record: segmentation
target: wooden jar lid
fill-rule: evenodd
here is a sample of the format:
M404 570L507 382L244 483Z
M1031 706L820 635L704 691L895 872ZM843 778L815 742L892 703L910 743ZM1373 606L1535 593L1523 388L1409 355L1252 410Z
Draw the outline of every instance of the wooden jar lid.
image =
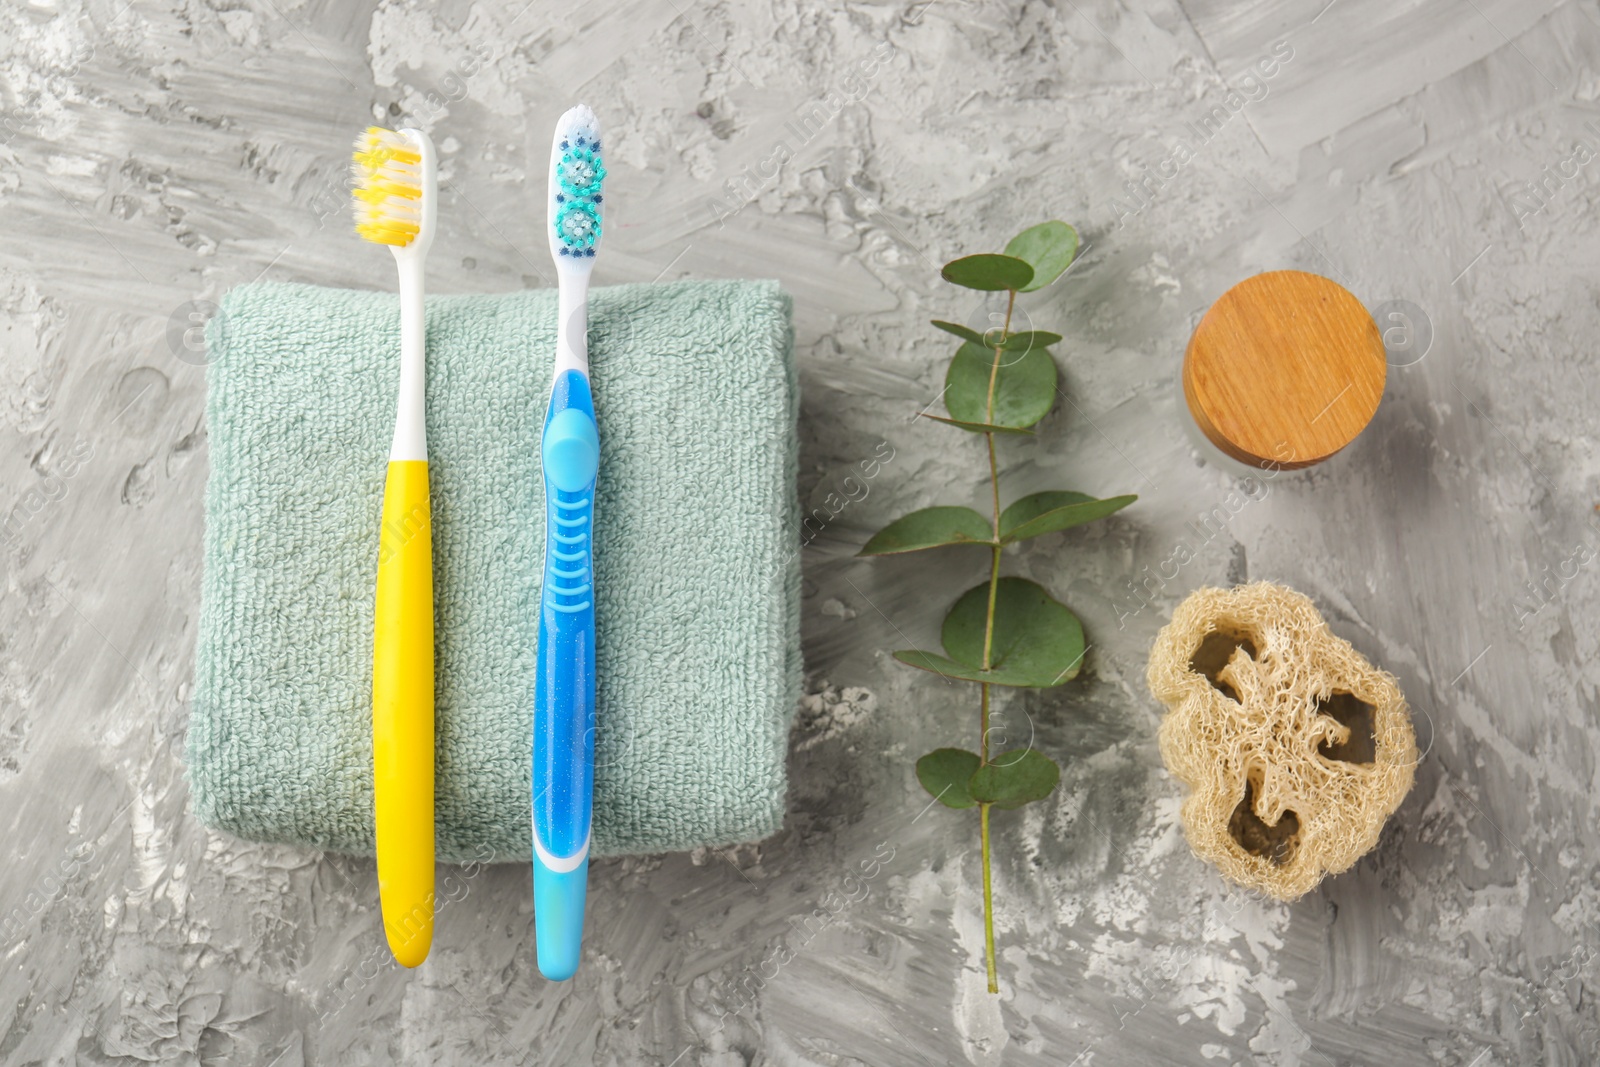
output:
M1376 412L1386 380L1387 363L1382 338L1370 314L1350 292L1327 278L1301 271L1275 271L1256 275L1231 288L1209 309L1194 332L1185 355L1182 380L1188 408L1202 432L1227 455L1252 466L1294 469L1316 464L1342 449L1362 431Z

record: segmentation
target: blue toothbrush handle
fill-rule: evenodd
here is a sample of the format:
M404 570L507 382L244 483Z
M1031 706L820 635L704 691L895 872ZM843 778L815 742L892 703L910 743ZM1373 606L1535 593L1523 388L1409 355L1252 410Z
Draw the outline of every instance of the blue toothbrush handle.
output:
M533 874L537 963L546 979L564 981L575 973L580 957L591 824L595 709L595 586L592 549L594 504L599 452L589 381L581 371L568 370L556 379L540 445L546 505L546 537L541 598L532 747L532 784Z

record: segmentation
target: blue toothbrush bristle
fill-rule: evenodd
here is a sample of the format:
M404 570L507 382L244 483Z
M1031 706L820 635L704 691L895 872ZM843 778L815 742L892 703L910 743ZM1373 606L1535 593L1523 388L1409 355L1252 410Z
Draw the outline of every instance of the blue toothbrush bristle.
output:
M600 142L582 134L559 140L561 154L555 168L559 190L554 197L557 209L553 223L560 255L589 258L595 255L595 244L601 236L602 222L598 205L603 203L601 188L607 173L599 153Z

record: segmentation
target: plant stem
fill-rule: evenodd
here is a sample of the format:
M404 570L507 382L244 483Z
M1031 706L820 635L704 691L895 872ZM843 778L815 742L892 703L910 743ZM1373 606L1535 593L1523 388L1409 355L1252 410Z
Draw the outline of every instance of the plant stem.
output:
M987 439L993 499L993 536L994 542L991 552L991 573L989 585L983 653L981 668L986 671L991 668L993 635L1001 554L1000 537L1000 511L994 435L991 431L985 435Z
M990 706L990 686L986 683L982 683L980 687L981 691L980 718L981 733L980 742L980 764L988 762L989 741L988 736L988 726Z
M999 993L995 953L991 868L990 861L989 804L979 804L980 808L985 922L985 950L988 990L992 995Z
M991 430L986 433L993 511L993 543L982 664L982 670L987 671L991 667L997 594L1001 559L1001 516L995 436ZM988 990L992 995L999 992L995 954L991 855L989 821L990 804L979 804L980 814L985 936L985 956ZM986 422L993 424L998 373L1015 305L1016 290L1009 290L1007 309L1001 340L995 345L986 404ZM980 722L980 765L989 762L989 723L991 702L990 685L984 682L981 687Z
M997 377L1004 343L1009 333L1009 327L1013 313L1016 294L1016 290L1009 290L1007 310L1001 341L994 345L994 357L988 389L986 422L993 423L994 405Z
M983 657L981 667L986 672L991 666L992 645L1001 549L1000 543L1001 517L995 436L991 430L985 433L988 454L993 512L993 541L990 584L987 608ZM998 374L1001 363L1004 345L1012 318L1016 294L1016 290L1010 290L1001 341L995 345L986 403L986 421L992 425ZM987 741L987 715L985 714L984 758L986 763ZM984 686L985 708L987 707L987 686Z

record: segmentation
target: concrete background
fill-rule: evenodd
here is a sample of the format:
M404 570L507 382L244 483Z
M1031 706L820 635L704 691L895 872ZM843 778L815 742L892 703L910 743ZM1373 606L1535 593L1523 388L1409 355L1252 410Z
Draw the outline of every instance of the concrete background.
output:
M1180 1064L1582 1064L1600 1049L1600 838L1596 831L1600 453L1591 344L1599 331L1600 7L1592 0L1068 0L1051 3L331 2L264 0L9 0L0 10L0 506L6 518L0 623L1 1062L31 1063ZM608 123L613 215L601 280L776 276L793 292L804 399L802 496L819 508L885 442L893 455L805 550L808 692L793 732L791 812L780 836L741 848L597 863L587 963L575 984L553 988L534 973L527 870L483 869L441 913L433 958L413 974L385 964L371 863L214 835L190 816L181 760L197 610L207 438L197 324L227 288L259 277L368 288L392 284L388 265L350 236L343 183L351 136L367 122L422 122L442 145L445 225L429 263L434 291L489 292L549 284L540 198L550 123L579 96ZM1142 496L1115 520L1033 541L1005 564L1048 585L1082 616L1093 645L1084 677L1055 691L1006 698L998 713L1065 767L1051 801L995 820L1002 996L984 993L975 816L926 807L911 766L929 747L976 743L973 695L891 662L891 649L932 643L948 601L981 576L982 561L957 552L880 562L851 558L869 532L911 507L979 500L985 477L978 443L913 416L936 399L951 345L925 321L984 314L936 268L1049 216L1076 223L1088 248L1070 275L1025 303L1033 324L1061 332L1062 400L1035 440L1003 449L1007 494L1057 487ZM1315 597L1335 630L1402 680L1425 752L1415 787L1370 857L1292 906L1235 894L1184 845L1143 679L1144 652L1171 607L1192 587L1280 579ZM1339 279L1400 332L1383 408L1358 443L1319 469L1280 477L1144 601L1130 593L1238 483L1190 444L1174 391L1185 339L1211 300L1249 273L1290 266Z

